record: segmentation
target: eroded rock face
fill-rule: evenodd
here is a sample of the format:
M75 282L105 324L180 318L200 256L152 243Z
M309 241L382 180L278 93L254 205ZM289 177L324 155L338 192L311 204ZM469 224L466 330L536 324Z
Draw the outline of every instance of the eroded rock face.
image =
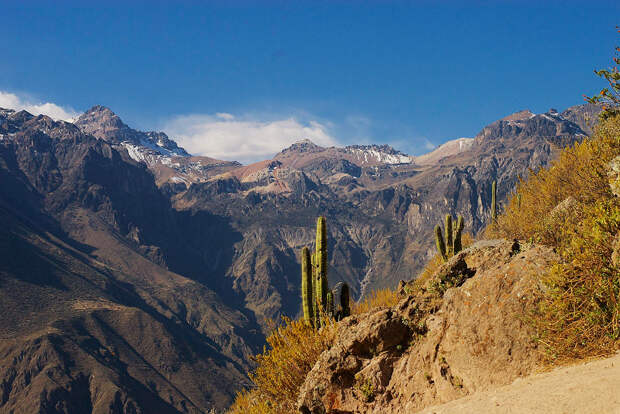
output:
M457 285L446 290L442 298L432 294L405 297L397 306L347 318L340 325L338 338L333 347L322 354L301 388L298 404L301 413L412 413L430 405L452 400L477 391L509 383L517 377L530 374L540 361L531 329L522 319L538 288L536 278L557 256L549 247L527 246L514 242L496 240L480 242L456 256L438 270L438 275L448 275Z

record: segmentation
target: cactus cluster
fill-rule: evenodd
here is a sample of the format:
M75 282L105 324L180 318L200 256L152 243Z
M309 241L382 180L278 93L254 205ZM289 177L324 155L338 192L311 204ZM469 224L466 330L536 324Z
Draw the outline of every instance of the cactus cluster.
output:
M304 321L319 329L321 322L321 316L324 315L339 320L350 315L350 307L349 302L350 298L348 285L343 282L338 283L334 289L330 291L328 286L327 271L327 242L325 217L321 216L317 220L315 251L312 255L307 247L303 247L301 253L302 291L302 302Z
M444 239L441 227L438 224L435 228L435 232L436 246L444 261L447 261L448 259L462 250L462 233L464 226L464 221L462 216L459 216L455 228L453 228L452 215L447 215L445 221L445 241Z

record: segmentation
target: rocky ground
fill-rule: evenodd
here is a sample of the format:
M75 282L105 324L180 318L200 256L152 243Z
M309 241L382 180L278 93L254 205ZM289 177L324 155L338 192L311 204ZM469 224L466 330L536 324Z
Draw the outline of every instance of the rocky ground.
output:
M351 317L342 322L334 346L322 354L301 388L298 405L302 413L391 413L416 412L426 407L460 398L479 391L508 384L517 378L531 374L539 367L539 354L533 333L523 319L539 288L536 279L556 257L550 248L507 241L480 241L454 257L437 271L428 293L411 295L407 294L409 284L402 287L405 298L394 308L379 309L366 314Z

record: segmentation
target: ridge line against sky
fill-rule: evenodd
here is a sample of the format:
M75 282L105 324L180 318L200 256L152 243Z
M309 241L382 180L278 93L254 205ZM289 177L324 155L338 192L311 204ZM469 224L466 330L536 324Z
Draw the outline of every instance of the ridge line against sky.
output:
M191 152L246 162L268 157L298 139L309 138L322 145L387 144L412 155L419 155L448 140L477 134L484 125L526 107L539 114L553 107L563 109L582 102L582 94L594 94L605 85L593 74L593 69L608 67L618 38L615 28L620 11L620 2L605 1L489 2L446 2L366 1L357 3L336 1L256 2L122 2L111 1L97 7L69 0L57 2L5 2L2 7L5 22L0 28L0 83L1 99L35 112L45 110L57 118L71 118L95 104L107 105L134 129L163 130Z

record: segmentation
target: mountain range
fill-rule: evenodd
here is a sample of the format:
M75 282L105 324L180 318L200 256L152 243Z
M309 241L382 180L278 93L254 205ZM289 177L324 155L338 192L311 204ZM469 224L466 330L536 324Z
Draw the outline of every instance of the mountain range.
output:
M202 413L229 405L236 390L249 383L245 374L252 365L251 356L263 347L265 335L281 315L296 316L300 310L299 248L313 243L316 216L327 217L330 282L348 281L355 300L375 289L396 286L400 279L410 280L434 254L432 229L447 214L464 216L466 232L478 233L489 220L492 182L497 181L499 201L505 201L520 177L550 162L558 151L588 135L599 108L580 104L560 113L553 109L541 115L522 110L484 127L476 137L451 140L429 153L415 158L386 145L358 145L324 148L304 139L282 150L271 159L248 165L189 154L163 132L140 132L129 127L107 107L94 106L72 123L0 108L0 292L0 412Z

